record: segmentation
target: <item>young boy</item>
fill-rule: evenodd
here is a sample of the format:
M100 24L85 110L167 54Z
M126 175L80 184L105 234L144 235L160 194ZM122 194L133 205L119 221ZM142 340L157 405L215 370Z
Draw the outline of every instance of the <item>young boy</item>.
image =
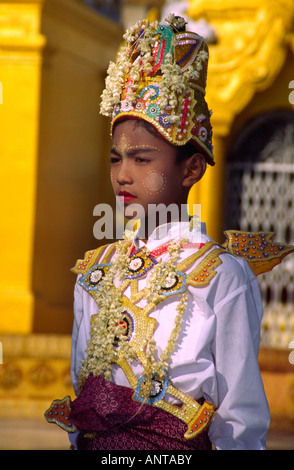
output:
M140 228L120 241L86 253L84 260L79 260L74 269L78 276L75 292L75 312L72 346L72 378L77 397L71 404L71 412L61 426L70 431L70 438L75 449L133 450L184 450L215 449L264 449L269 422L269 412L257 361L262 304L256 277L244 258L233 256L214 242L180 211L172 213L164 210L172 205L179 209L185 207L189 190L203 176L207 163L213 165L210 116L204 97L208 57L206 43L196 33L185 33L183 19L171 16L164 25L141 22L125 35L127 44L120 53L116 64L111 64L102 103L102 112L112 114L111 180L115 195L121 199L126 216L130 218L136 213L141 222ZM68 403L58 401L55 405L57 415ZM169 218L162 224L158 204ZM48 421L55 421L52 407L47 414Z

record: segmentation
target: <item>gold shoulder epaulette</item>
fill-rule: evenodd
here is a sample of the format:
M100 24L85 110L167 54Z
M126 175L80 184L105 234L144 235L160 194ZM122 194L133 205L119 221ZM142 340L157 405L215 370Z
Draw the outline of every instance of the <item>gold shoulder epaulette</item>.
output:
M294 246L288 245L273 241L274 233L257 232L255 233L238 231L236 230L229 230L224 232L227 239L222 246L230 253L238 257L246 259L256 276L269 271L282 262L283 258L294 251Z
M110 245L111 244L108 244L86 252L83 259L78 259L75 265L71 270L73 273L78 274L84 274L94 265L95 265L100 258L106 250Z

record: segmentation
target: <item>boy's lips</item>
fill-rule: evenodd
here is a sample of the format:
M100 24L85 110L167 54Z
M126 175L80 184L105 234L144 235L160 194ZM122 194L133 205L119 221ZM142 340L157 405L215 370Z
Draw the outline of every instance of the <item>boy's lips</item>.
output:
M123 197L125 201L127 201L132 200L136 198L136 196L135 196L130 193L126 191L120 191L119 194L120 197Z

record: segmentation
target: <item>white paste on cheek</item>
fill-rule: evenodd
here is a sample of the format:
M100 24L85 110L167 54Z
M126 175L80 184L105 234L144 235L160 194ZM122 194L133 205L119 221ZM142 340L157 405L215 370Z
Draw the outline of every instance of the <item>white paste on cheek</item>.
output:
M147 192L154 194L157 193L161 192L165 187L166 183L166 179L165 174L153 171L151 173L150 171L143 182L143 185Z
M113 173L113 171L111 168L110 173L110 177L113 188L115 184L116 183L116 179Z

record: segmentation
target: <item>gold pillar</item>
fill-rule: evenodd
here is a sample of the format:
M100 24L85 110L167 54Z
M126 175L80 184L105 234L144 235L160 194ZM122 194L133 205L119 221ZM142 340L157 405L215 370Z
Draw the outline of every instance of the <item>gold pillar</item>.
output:
M1 207L0 229L1 235L1 256L2 268L0 274L0 332L5 333L27 333L31 332L33 305L33 298L31 286L32 255L34 226L35 204L38 125L39 111L39 93L42 50L45 42L40 32L40 23L42 0L11 0L0 3L0 79L2 86L3 102L0 106L0 125L1 187L0 191Z
M219 136L214 136L213 142L214 144L214 151L216 158L216 165L212 167L208 164L206 172L202 180L194 185L189 194L188 203L192 208L192 204L201 204L201 219L206 225L207 235L219 243L223 242L222 229L223 231L223 196L225 188L225 175L226 149L225 140Z

